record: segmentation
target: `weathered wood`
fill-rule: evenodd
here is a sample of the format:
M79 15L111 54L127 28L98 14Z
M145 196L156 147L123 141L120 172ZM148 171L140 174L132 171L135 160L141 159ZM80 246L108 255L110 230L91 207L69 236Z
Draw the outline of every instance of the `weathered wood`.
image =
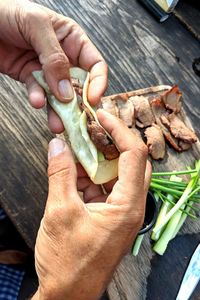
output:
M189 263L189 258L193 250L191 240L196 247L200 240L200 234L191 235L186 247L182 248L186 240L184 237L175 240L172 245L161 258L157 257L152 251L150 241L150 235L146 236L140 251L138 257L132 257L129 253L123 260L115 273L114 278L109 287L108 292L109 290L110 299L122 300L143 299L151 300L160 299L168 300L175 299L178 289L186 268L186 264ZM161 171L174 170L181 170L185 169L185 166L190 165L194 162L194 159L199 159L200 155L200 146L199 141L193 146L193 148L186 152L178 153L171 147L167 146L167 154L162 161L152 161L153 169ZM189 218L188 219L180 233L200 233L200 219L194 221ZM182 115L190 128L191 124L186 116ZM149 263L152 259L155 263L151 266ZM197 299L198 291L192 299ZM147 278L149 281L148 287L146 291ZM175 282L173 278L178 278ZM171 292L167 292L169 288ZM158 282L158 278L160 278L159 283Z
M191 258L192 254L199 243L200 239L200 234L192 235L187 234L178 237L173 241L169 245L167 253L163 257L159 256L154 256L151 262L152 272L148 279L147 288L147 293L146 300L170 300L175 299L175 295L177 295L184 273ZM191 300L200 300L200 286L199 284L191 298Z
M0 203L5 209L11 218L16 223L18 229L30 247L34 248L34 246L37 230L41 218L47 195L46 161L47 151L47 144L51 137L47 125L46 116L44 111L35 111L28 103L26 92L22 85L12 80L5 76L0 76L0 83L1 87L0 96L0 117L1 121L0 130L0 171Z
M76 20L85 30L103 54L110 68L108 94L112 94L162 84L169 85L178 84L184 95L184 107L191 124L200 137L199 120L199 112L200 108L199 93L200 83L199 79L192 70L192 63L194 58L199 57L200 45L186 29L172 16L169 20L162 24L157 23L147 11L136 1L112 0L108 1L86 0L66 1L62 0L39 0L37 2L45 5ZM19 84L1 75L0 80L0 117L1 121L0 126L0 201L29 245L33 248L37 231L44 207L47 195L46 160L47 144L51 137L47 127L45 111L35 111L26 103L27 97L24 88ZM127 255L118 269L108 290L111 300L124 300L145 299L147 294L147 299L152 300L148 291L158 299L166 300L175 298L175 293L177 289L177 282L172 281L165 263L157 269L155 261L160 263L161 257L154 257L152 267L150 261L153 255L150 249L148 235L137 259ZM161 162L154 163L155 169L180 169L193 162L194 158L199 158L199 146L195 147L187 153L177 154L169 148L169 155ZM179 282L185 267L176 264L177 256L184 258L184 245L180 248L176 238L167 255L172 252L171 261L174 268L170 269L171 275L179 274ZM199 222L188 222L183 232L199 232ZM155 282L157 274L163 268L163 279L159 281L160 289L156 289ZM183 243L188 245L188 257L193 249L189 248L190 240L186 236ZM167 291L163 290L166 286L174 292L169 299ZM151 271L148 283L148 290L146 290L147 278ZM193 235L194 240L199 240L199 235Z
M174 11L174 13L177 18L182 24L184 26L191 32L191 34L200 41L200 16L199 18L200 3L199 1L191 0L182 0L184 1L179 1Z

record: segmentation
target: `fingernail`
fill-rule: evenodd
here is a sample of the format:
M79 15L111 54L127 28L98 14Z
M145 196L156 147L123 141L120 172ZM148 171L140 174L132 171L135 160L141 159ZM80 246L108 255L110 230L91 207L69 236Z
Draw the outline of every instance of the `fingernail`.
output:
M71 84L69 80L65 79L63 80L61 80L58 84L59 94L60 92L61 97L65 99L72 100L74 95L73 89Z
M63 140L56 138L54 138L49 144L48 158L51 158L56 156L64 151L65 146L65 142Z

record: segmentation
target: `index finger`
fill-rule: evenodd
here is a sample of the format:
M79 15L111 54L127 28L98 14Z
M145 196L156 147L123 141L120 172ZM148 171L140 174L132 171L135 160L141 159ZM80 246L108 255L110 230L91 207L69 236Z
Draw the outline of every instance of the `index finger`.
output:
M91 104L95 105L99 102L105 91L107 87L108 75L108 68L106 63L102 56L98 50L88 37L81 27L76 23L72 19L66 19L65 29L67 25L67 34L62 42L63 51L64 50L72 65L81 67L85 70L90 72L90 78L88 94L88 98Z
M145 175L147 159L147 155L148 153L147 148L141 139L130 130L124 123L114 116L100 109L97 113L99 120L101 124L108 132L114 140L121 154L120 154L118 170L118 180L113 189L111 200L120 204L130 204L131 206L136 205L136 202L140 201L142 205L141 199L145 194L146 190L145 181Z

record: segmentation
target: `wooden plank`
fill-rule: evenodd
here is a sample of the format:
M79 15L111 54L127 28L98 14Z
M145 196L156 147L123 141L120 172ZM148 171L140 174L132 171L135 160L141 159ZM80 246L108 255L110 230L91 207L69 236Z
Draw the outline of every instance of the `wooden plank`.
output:
M189 258L193 250L192 245L189 239L186 247L181 252L181 247L186 244L184 237L174 241L173 246L161 257L156 256L152 250L152 246L150 243L150 234L146 235L146 236L140 251L138 257L132 257L129 253L123 260L118 269L115 273L114 278L109 287L108 291L111 299L120 299L124 300L139 299L145 299L152 300L157 299L168 300L175 299L176 295L186 267L186 263L190 260L183 260L186 254ZM153 169L161 171L174 170L181 170L185 169L185 166L193 164L194 159L199 159L200 155L200 145L198 141L190 151L178 153L170 147L167 147L167 154L162 161L152 161ZM189 218L180 233L200 233L200 219L194 221ZM200 240L200 235L198 234L191 237L197 245ZM166 284L170 288L170 292L162 293L166 288ZM187 117L185 115L185 121L190 128L191 125ZM157 265L151 265L151 260L158 263ZM128 93L127 95L137 94L137 91ZM147 277L149 282L147 289L145 288L147 283ZM160 278L159 284L159 288L157 288L158 278ZM171 268L169 268L169 260L171 260ZM177 277L176 281L170 279ZM146 95L144 89L144 95Z
M158 256L154 256L151 262L152 270L153 270L148 278L147 287L147 291L146 300L168 300L175 299L175 295L177 295L184 273L190 260L192 254L199 243L200 239L200 234L192 235L187 234L178 237L170 243L166 255L162 257ZM191 300L200 300L200 285L198 285L194 293L191 298ZM174 272L174 262L173 257L177 258L176 259L176 272ZM169 276L170 280L166 280L167 276Z
M0 80L1 89L0 94L0 117L1 121L0 130L0 171L0 203L5 209L30 247L34 248L35 239L47 196L47 185L46 170L47 162L46 158L47 152L47 144L51 137L47 124L45 111L36 111L26 102L28 102L25 90L22 85L6 77L1 75Z
M193 127L200 137L199 120L199 111L200 107L199 94L200 83L192 68L193 59L199 56L200 45L191 35L173 16L166 23L158 24L147 11L136 1L111 0L107 1L88 0L64 1L41 0L37 2L47 6L75 19L85 30L103 54L110 68L108 94L112 94L161 84L172 85L177 83L184 94L184 108ZM37 231L44 207L47 195L46 162L47 144L51 137L46 122L45 111L35 111L25 103L27 97L24 88L19 84L1 75L0 80L1 89L0 94L0 114L1 119L0 128L0 170L0 202L4 206L29 245L33 248ZM145 299L147 293L146 286L149 273L156 274L155 264L151 265L152 254L148 236L141 250L141 255L136 258L126 256L118 269L108 290L111 300L126 299ZM196 145L193 151L179 155L170 148L168 157L162 162L154 164L156 169L169 169L180 168L193 161L194 157L199 158L199 149ZM199 222L196 226L189 221L183 233L199 231ZM171 258L174 265L173 275L180 269L176 264L176 256ZM173 285L167 273L162 284ZM165 300L162 290L159 290L157 296ZM184 253L180 247L179 256L183 257ZM177 246L178 241L174 240L173 247ZM153 284L150 279L148 286L150 291L149 284ZM154 285L154 295L157 293ZM162 270L167 270L165 265Z
M179 1L174 11L174 13L175 15L182 24L184 26L190 31L192 35L200 41L200 16L199 18L200 5L199 1L192 0L182 0L184 1Z

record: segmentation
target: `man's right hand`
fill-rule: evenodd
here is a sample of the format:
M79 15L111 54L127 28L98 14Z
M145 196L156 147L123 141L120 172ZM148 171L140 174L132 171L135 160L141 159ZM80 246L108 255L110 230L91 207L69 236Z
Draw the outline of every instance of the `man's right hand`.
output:
M101 187L92 183L83 169L79 166L77 170L71 151L63 141L55 139L50 142L49 151L49 193L45 211L38 234L35 250L35 261L39 282L39 288L33 299L64 300L93 300L98 299L106 288L112 276L115 269L132 244L143 223L145 208L145 203L151 175L151 167L147 160L147 149L143 142L126 127L120 120L105 112L99 111L98 116L100 123L111 135L120 151L118 179L104 185L107 194L104 193ZM79 191L83 192L83 201L79 195Z

